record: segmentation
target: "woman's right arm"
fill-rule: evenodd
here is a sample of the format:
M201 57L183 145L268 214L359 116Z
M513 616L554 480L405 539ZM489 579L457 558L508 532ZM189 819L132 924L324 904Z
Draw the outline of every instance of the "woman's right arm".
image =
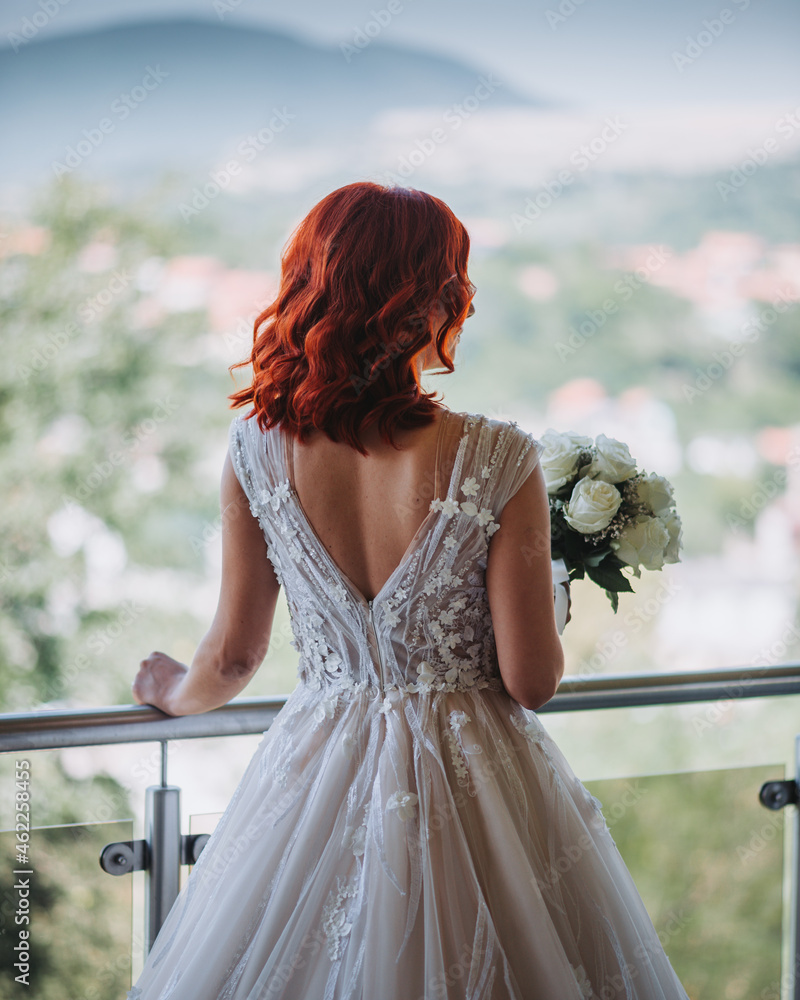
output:
M133 685L134 697L141 704L149 704L171 715L179 716L206 712L224 705L243 690L267 654L280 585L267 554L265 538L258 519L252 514L248 499L235 473L229 450L223 467L221 493L222 576L218 606L213 622L198 646L190 668L157 651L143 660Z
M538 463L514 495L506 502L498 519L502 527L492 536L489 546L486 581L501 676L508 693L525 708L536 710L553 697L564 671L564 656L555 620L550 543L550 519L548 498L541 469Z

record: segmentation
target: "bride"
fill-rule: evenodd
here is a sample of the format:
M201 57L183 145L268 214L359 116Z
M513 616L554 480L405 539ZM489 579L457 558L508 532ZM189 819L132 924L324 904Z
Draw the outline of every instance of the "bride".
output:
M220 707L242 691L266 656L279 590L284 587L298 654L298 685L259 745L218 825L169 914L128 997L143 1000L434 1000L612 1000L687 1000L600 811L534 713L554 695L565 666L555 614L547 495L538 462L542 446L514 422L449 409L420 387L421 373L439 365L450 373L463 324L473 310L467 231L443 202L423 192L362 182L339 188L317 204L295 230L283 255L279 295L255 323L251 386L231 396L234 407L249 407L232 420L222 479L223 562L220 606L189 667L157 651L143 660L133 685L134 698L174 716Z

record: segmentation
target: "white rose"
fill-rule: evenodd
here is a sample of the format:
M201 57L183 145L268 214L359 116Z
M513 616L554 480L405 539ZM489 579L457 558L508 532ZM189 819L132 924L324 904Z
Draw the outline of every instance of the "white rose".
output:
M590 466L582 470L582 474L614 484L624 481L634 475L636 471L636 464L631 455L627 444L607 437L603 433L597 436L595 447L597 454Z
M636 576L640 576L640 566L651 571L661 569L665 561L665 553L670 542L670 533L662 519L641 514L634 524L626 526L618 539L612 541L611 545L620 560L633 568Z
M650 508L655 515L665 515L674 502L672 485L668 480L655 474L650 474L642 479L637 485L637 491L639 499Z
M569 432L562 433L549 429L539 438L545 449L540 457L540 462L548 493L554 494L571 480L576 473L581 451L592 447L592 439Z
M578 482L574 488L570 499L564 510L565 521L582 534L596 533L607 527L619 508L622 498L618 490L612 485L601 480L594 480L585 477Z
M669 542L665 550L664 559L665 563L676 563L680 561L680 551L682 543L682 524L681 519L677 513L673 511L669 511L665 514L660 516L660 520L664 523L669 535Z

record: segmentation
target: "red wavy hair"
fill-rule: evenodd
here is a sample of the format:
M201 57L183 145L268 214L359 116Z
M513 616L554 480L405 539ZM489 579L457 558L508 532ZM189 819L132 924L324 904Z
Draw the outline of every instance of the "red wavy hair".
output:
M322 429L332 441L344 441L365 455L358 433L377 420L381 438L396 447L393 431L426 425L434 419L436 394L421 391L415 361L432 341L446 371L454 371L447 338L461 327L470 311L474 289L466 273L470 244L466 229L442 200L418 190L360 182L340 187L320 201L294 230L282 254L278 297L256 318L250 358L230 366L230 371L252 363L252 385L230 395L232 409L251 403L253 408L246 419L256 416L262 431L279 423L302 442L313 429ZM446 317L438 330L432 331L429 316L439 302Z

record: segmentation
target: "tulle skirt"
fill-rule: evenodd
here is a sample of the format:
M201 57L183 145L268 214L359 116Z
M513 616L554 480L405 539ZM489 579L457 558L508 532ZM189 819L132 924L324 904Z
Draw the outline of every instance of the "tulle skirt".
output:
M524 710L503 691L393 693L382 699L372 690L336 695L300 684L260 743L231 800L161 929L129 1000L609 1000L687 1000L600 811L534 713Z

